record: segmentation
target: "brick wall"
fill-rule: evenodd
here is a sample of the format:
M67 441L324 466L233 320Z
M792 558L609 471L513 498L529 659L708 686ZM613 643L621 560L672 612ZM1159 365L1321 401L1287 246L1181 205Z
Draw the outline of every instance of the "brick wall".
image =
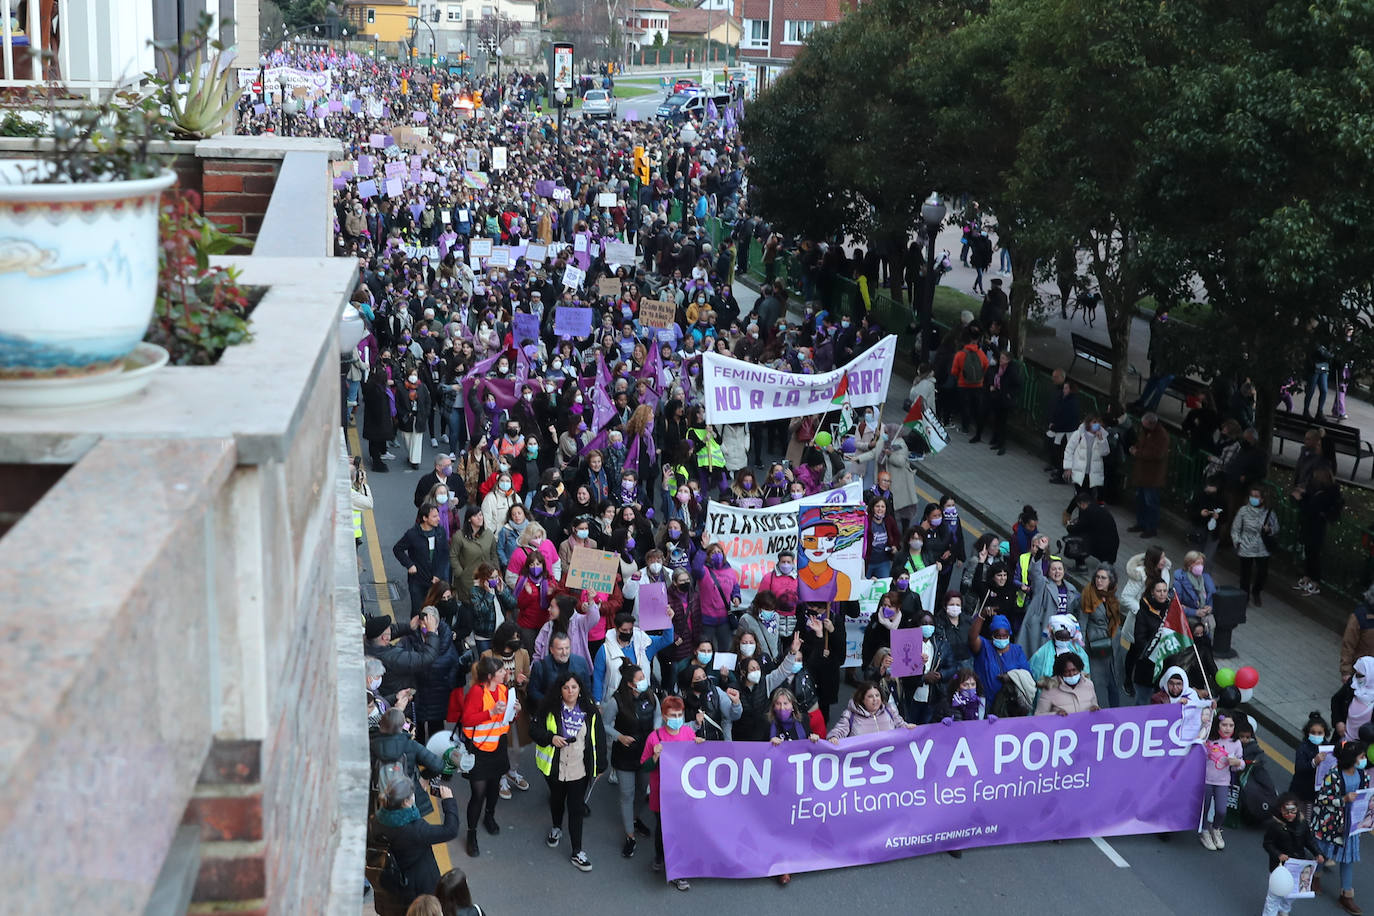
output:
M254 740L216 740L207 756L194 797L189 801L182 822L200 828L201 864L188 912L197 916L218 916L231 913L242 916L266 913L265 846L263 839L263 811L261 774L261 742Z
M273 191L280 166L280 160L211 159L203 160L202 186L204 214L229 232L254 239L260 229Z

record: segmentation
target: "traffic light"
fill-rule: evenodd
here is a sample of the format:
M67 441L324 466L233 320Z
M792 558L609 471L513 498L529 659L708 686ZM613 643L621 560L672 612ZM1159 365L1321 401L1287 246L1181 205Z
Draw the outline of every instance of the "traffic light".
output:
M376 17L376 13L375 9L367 9L367 15L366 20L368 24L374 24Z
M440 20L440 12L436 7L431 14L431 22L438 23Z
M650 183L649 166L648 160L643 146L635 146L633 152L633 158L635 175L641 186L646 186Z
M418 47L412 46L410 49L410 54L412 58L418 56Z
M436 82L431 84L431 90L432 100L436 103L440 101L440 85Z
M404 78L401 81L401 91L403 95L409 95L408 79Z

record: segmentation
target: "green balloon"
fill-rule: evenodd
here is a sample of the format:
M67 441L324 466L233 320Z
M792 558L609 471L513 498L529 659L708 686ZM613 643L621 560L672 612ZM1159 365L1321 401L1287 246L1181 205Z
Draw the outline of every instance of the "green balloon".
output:
M1216 674L1216 682L1219 688L1225 688L1234 685L1236 677L1235 670L1228 668L1219 668Z
M832 443L832 436L829 432L821 431L816 433L814 440L815 445L822 448L829 447Z

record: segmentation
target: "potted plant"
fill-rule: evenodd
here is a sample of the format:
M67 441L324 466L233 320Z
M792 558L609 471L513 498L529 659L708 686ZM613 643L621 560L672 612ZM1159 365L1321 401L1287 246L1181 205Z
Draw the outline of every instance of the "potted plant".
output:
M35 387L24 382L84 379L127 372L125 361L139 346L147 330L157 289L159 199L176 177L152 146L171 134L156 99L113 92L97 103L71 108L49 103L50 135L35 146L35 158L0 162L0 404L26 403ZM78 400L110 397L88 382ZM158 352L143 352L141 362L159 362ZM63 386L38 386L50 392Z

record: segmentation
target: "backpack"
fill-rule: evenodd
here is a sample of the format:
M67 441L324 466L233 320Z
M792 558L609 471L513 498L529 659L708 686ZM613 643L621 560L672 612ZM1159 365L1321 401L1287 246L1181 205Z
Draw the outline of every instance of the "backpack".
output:
M965 357L961 370L961 380L968 386L982 386L985 374L985 368L978 352L970 350L965 350Z
M399 757L390 759L372 758L372 782L370 794L374 803L373 810L380 806L380 796L383 789L397 779L407 779L413 782L417 774L413 769L408 756L403 754Z

